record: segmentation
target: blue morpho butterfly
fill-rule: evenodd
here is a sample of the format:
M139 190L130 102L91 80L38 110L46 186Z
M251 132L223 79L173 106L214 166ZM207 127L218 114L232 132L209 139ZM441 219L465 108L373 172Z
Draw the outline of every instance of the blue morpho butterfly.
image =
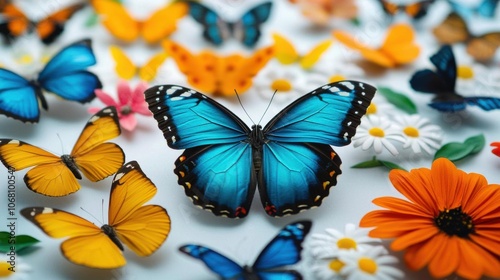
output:
M443 112L454 112L464 110L467 105L475 105L486 111L496 109L500 109L500 98L479 96L471 97L465 97L458 94L455 89L457 74L457 68L455 58L451 46L445 44L437 53L431 56L430 60L437 67L436 71L426 69L418 71L411 77L410 82L411 87L416 91L427 93L431 93L436 95L429 106Z
M282 216L292 214L320 205L322 201L329 193L329 188L337 184L337 176L341 173L339 157L330 145L341 146L349 144L376 91L374 87L364 83L355 81L343 81L325 85L303 96L284 109L263 128L259 125L254 125L251 129L233 113L212 99L194 90L176 85L165 85L152 87L145 92L147 102L169 146L175 149L187 149L176 161L174 171L178 177L178 183L184 186L185 192L192 200L194 204L211 211L216 215L237 218L246 217L255 192L257 182L262 203L267 214L271 216Z
M204 29L203 33L203 37L210 42L216 45L220 45L230 36L234 37L248 47L254 46L260 37L261 35L260 27L262 23L268 20L272 6L272 2L267 2L260 4L246 12L241 18L241 19L235 22L227 22L221 18L216 12L198 2L192 1L186 1L189 5L189 13L198 23L202 24Z
M310 230L312 222L308 221L302 221L287 225L282 229L274 239L269 242L259 255L252 266L246 266L242 267L233 261L209 248L198 245L186 245L179 248L180 251L192 257L203 261L208 268L219 275L223 279L227 279L250 280L254 279L269 280L285 280L302 279L301 274L294 270L285 270L282 267L298 263L301 259L302 243Z
M458 1L448 0L449 3L454 11L459 14L465 19L469 19L473 16L474 12L483 17L492 18L495 16L495 13L500 0L481 0L477 6L473 7L467 6Z
M48 105L42 91L51 92L64 99L83 103L91 101L95 97L94 90L102 87L101 83L97 76L86 69L97 62L91 47L91 42L88 38L74 43L64 48L58 53L46 64L44 68L34 79L28 80L21 76L7 69L0 68L0 113L25 122L38 122L40 114L39 102L46 111L48 109Z

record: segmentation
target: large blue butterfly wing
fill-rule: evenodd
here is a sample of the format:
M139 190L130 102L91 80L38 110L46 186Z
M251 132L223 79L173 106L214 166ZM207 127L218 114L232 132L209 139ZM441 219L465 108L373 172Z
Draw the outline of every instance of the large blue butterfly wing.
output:
M221 19L217 13L211 9L200 3L195 1L187 1L189 8L189 12L192 18L194 19L203 26L203 37L210 42L216 45L221 45L229 35L230 29L229 25Z
M480 4L477 9L478 13L482 16L490 18L493 18L495 15L496 10L500 2L500 0L483 0Z
M179 248L180 251L192 257L200 260L211 270L218 275L224 279L241 279L237 276L241 276L244 272L242 267L233 261L217 252L209 248L199 245L189 244L183 246Z
M486 111L488 111L496 109L500 109L500 98L488 97L464 97L464 101L469 105L475 105Z
M277 270L278 271L260 272L256 273L260 280L299 280L303 279L302 275L296 271L291 270L287 271L283 271Z
M452 49L450 45L443 45L438 52L430 57L431 62L436 66L437 70L437 74L442 77L447 86L449 92L455 92L455 87L457 75L457 67L454 55Z
M186 194L193 199L194 203L219 215L231 217L243 217L247 214L255 189L255 175L252 164L252 148L248 141L250 130L241 120L226 108L208 97L194 90L174 85L155 86L145 92L147 102L169 146L175 149L186 149L176 162L176 167L174 171L178 176L178 183L184 186Z
M6 69L0 68L0 113L13 118L26 122L38 122L40 113L38 97L42 95L37 88L24 78L13 72ZM45 99L44 101L42 96L42 105L46 106Z
M98 88L102 88L102 84L97 76L86 69L89 67L96 64L96 59L91 47L91 41L87 39L76 42L64 48L52 58L40 73L37 80L41 87L49 92L53 93L65 99L82 103L88 102L95 98L94 90Z
M300 221L287 225L270 241L258 256L252 267L253 271L257 273L264 272L273 269L295 264L301 260L302 243L309 232L311 228L312 224L310 221ZM271 279L280 279L278 278L268 278Z
M261 35L261 24L268 20L271 12L272 6L272 2L265 2L251 9L243 15L241 19L234 24L234 31L235 37L239 39L242 43L248 47L252 47L256 44L259 39Z

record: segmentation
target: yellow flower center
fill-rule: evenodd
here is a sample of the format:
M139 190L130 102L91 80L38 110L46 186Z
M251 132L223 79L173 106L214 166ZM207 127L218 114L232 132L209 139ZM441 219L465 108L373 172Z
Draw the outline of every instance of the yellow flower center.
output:
M409 126L405 128L404 129L403 131L407 136L415 138L419 137L419 130L416 128L411 126Z
M47 64L50 60L52 57L49 55L46 54L41 57L41 61L43 64Z
M11 276L12 272L13 274L14 272L8 269L12 266L5 261L0 261L0 278L7 277Z
M23 64L29 64L33 63L34 60L33 56L32 56L28 54L25 54L23 55L17 59L18 63Z
M350 238L344 237L346 238L342 238L337 241L337 247L340 249L357 249L357 245L356 241Z
M470 79L474 77L474 73L473 69L469 66L463 65L461 65L457 67L457 77L463 79Z
M369 133L371 136L383 138L385 135L385 133L383 129L376 127L369 129Z
M337 74L335 74L331 76L330 75L329 82L330 83L346 80L346 79L343 75Z
M276 79L272 82L271 87L273 91L284 92L290 91L292 89L292 85L288 80L284 79Z
M342 268L343 268L345 264L339 260L337 259L333 259L335 260L330 261L329 266L330 269L338 273L339 273Z
M358 265L361 270L369 274L375 274L377 270L377 263L372 259L367 257L363 257L358 260Z
M373 102L372 102L367 109L366 114L366 115L375 114L376 114L377 110L377 107L375 103Z

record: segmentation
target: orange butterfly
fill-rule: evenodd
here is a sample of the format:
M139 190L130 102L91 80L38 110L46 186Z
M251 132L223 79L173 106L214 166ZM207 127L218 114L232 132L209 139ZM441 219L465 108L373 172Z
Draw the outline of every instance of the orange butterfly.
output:
M137 20L133 18L122 4L112 0L92 0L91 3L97 14L103 18L102 23L107 28L110 33L120 40L129 43L134 41L141 36L149 44L154 44L158 43L163 39L167 37L177 29L176 24L178 20L186 15L188 11L188 7L186 3L178 2L168 5L154 12L150 17L143 21Z
M18 140L10 139L0 139L0 159L5 166L10 169L19 170L35 166L25 174L24 180L28 188L33 191L48 196L64 196L80 190L80 186L77 179L82 179L81 171L90 181L97 182L115 173L124 164L124 154L121 148L116 144L104 141L117 137L121 132L116 109L112 107L106 107L91 117L84 128L70 154L65 154L60 157L40 148Z
M92 268L109 269L117 268L125 265L126 261L122 253L124 244L140 256L148 256L155 252L163 243L169 235L171 224L167 211L159 205L143 205L155 195L157 190L155 185L151 181L143 172L137 162L132 161L120 168L114 177L110 193L108 217L109 224L105 224L100 228L92 223L76 215L58 209L39 207L31 207L21 210L21 214L37 226L48 235L56 238L71 237L60 245L63 254L69 261Z
M38 35L43 43L50 44L56 40L59 35L64 31L64 25L73 15L73 14L85 6L82 4L77 4L69 6L56 12L37 22L34 22L27 18L25 14L21 10L11 3L7 3L1 10L2 21L0 19L0 34L9 42L16 38L25 34L33 29L37 31Z
M339 31L334 31L333 36L342 43L351 49L359 51L364 58L369 61L384 67L395 67L399 65L411 63L417 58L420 52L420 48L414 41L414 32L411 26L406 24L393 24L388 30L387 37L380 48L372 48L361 43L345 32Z
M234 54L222 57L208 50L203 51L198 54L193 54L181 45L171 41L164 41L163 46L166 52L173 57L180 71L186 75L189 84L199 90L207 93L211 93L215 95L234 96L235 89L239 93L243 93L251 87L252 83L252 79L267 63L274 55L274 51L273 47L266 47L258 50L252 55L248 57L238 54Z
M464 19L458 14L452 11L444 21L433 29L433 33L437 39L442 44L453 44L461 42L465 42L467 45L467 52L475 59L479 61L485 62L492 59L494 57L497 50L500 46L500 31L487 33L479 36L472 35L469 30Z
M413 19L417 20L425 16L428 12L429 8L436 0L425 0L411 3L407 4L403 4L398 2L395 3L390 0L378 0L383 9L386 14L392 16L396 15L399 12L403 12Z

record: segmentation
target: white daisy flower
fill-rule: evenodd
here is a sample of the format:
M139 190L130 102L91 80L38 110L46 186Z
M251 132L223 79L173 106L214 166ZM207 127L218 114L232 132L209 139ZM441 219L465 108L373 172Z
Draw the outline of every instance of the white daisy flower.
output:
M316 258L331 258L338 257L339 252L347 250L364 251L373 246L368 243L380 242L380 239L372 238L368 236L369 229L363 228L358 228L353 224L349 223L345 225L344 233L332 228L325 229L326 234L313 234L309 243L311 253Z
M366 111L366 116L378 115L379 116L388 116L396 113L397 111L395 107L391 104L387 102L384 98L382 98L377 95L375 95Z
M317 279L324 280L340 280L345 278L339 273L345 265L345 264L337 258L331 259L322 259L316 260L311 269Z
M430 155L436 150L440 148L442 139L443 131L439 126L433 124L427 119L418 115L403 115L395 119L395 125L403 137L403 148L406 149L411 147L412 151L416 154L420 154L423 150Z
M367 150L372 147L377 154L381 153L384 146L391 154L395 156L399 154L398 150L396 148L389 140L395 140L401 142L405 141L397 129L395 129L391 121L386 117L374 115L369 116L364 116L361 121L361 123L357 129L356 135L352 138L353 144L355 148L361 146L362 150Z
M392 265L398 262L398 258L387 254L387 250L382 246L375 246L364 252L357 252L343 253L339 259L344 264L340 272L344 276L346 280L356 280L360 279L367 280L387 280L398 279L404 277L404 273L400 270L393 267Z
M0 254L0 279L18 280L29 279L29 272L32 270L30 265L26 264L24 260L18 256L16 256L15 260L11 260L6 254Z

